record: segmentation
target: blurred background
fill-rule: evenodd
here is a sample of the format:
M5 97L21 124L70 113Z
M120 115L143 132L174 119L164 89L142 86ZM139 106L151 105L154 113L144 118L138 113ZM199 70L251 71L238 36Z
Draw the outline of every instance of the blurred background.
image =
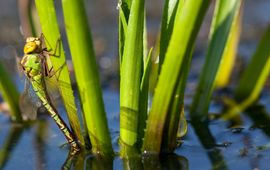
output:
M95 46L95 50L98 63L99 63L102 85L109 88L118 89L119 84L118 69L118 32L117 34L118 28L118 19L117 0L85 0L85 8L86 8ZM244 4L243 10L242 30L240 43L238 53L238 60L244 57L244 63L252 55L261 36L265 28L270 21L269 9L270 9L270 0L246 0ZM10 53L10 47L14 47L16 49L19 56L23 55L22 50L24 39L20 29L20 18L18 6L19 2L24 3L29 0L10 0L6 1L0 1L0 56L2 57L9 58L12 53ZM213 4L212 4L205 19L198 37L191 69L192 74L196 77L197 73L199 72L204 59L205 51L208 42L207 39L213 11ZM146 1L147 13L147 22L149 47L154 46L159 31L162 14L162 8L164 1L160 0ZM67 45L60 1L55 1L58 14L58 19L60 24L62 40L64 41L64 47L69 59L70 55Z

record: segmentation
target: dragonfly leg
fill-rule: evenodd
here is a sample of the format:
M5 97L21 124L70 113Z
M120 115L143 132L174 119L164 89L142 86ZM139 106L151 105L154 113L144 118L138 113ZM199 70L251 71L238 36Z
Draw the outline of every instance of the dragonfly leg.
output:
M61 41L61 37L59 36L56 43L54 50L52 51L53 48L52 47L42 32L40 38L43 42L44 42L44 39L46 43L44 43L42 43L47 45L47 47L43 48L43 52L44 52L49 55L51 56L58 57L61 55L61 49L60 51ZM58 55L57 53L58 50ZM50 48L47 48L48 47Z
M49 77L50 78L54 76L55 74L56 75L56 76L57 80L58 79L63 68L66 64L65 62L64 64L60 66L57 70L54 71L52 66L49 70L47 65L45 68L48 70L46 70L48 78ZM58 74L57 76L56 74L58 73Z
M53 53L49 53L50 56L59 57L61 54L61 49L60 51L61 45L61 41L60 36L57 40ZM56 54L57 52L58 49L58 54Z

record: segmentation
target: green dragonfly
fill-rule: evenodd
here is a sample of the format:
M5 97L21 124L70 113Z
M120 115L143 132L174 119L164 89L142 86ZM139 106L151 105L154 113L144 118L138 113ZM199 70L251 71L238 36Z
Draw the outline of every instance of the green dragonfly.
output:
M44 47L43 49L44 43L44 38L42 35L39 38L35 37L28 37L25 44L24 49L24 55L20 62L20 65L23 71L30 82L35 93L38 97L43 105L49 113L65 136L68 142L71 146L71 154L75 154L81 149L74 135L60 116L57 111L53 105L46 89L45 77L52 77L55 73L52 68L52 66L49 70L48 60L48 55L54 55Z

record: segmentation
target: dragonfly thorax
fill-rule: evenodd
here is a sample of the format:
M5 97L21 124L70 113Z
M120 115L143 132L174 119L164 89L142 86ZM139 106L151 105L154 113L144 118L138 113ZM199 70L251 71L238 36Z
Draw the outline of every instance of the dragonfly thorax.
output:
M33 78L33 77L41 74L42 73L41 58L37 55L39 54L27 54L26 56L25 54L21 61L21 64L23 69L25 73L29 78Z
M25 54L38 53L42 51L42 44L40 38L34 37L29 37L26 39L26 43L24 47L24 52Z

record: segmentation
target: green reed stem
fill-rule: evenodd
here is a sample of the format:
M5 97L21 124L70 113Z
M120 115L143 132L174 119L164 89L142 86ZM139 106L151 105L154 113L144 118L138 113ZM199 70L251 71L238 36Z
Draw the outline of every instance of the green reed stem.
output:
M143 146L143 151L148 151L156 153L160 153L162 139L166 118L174 99L176 90L179 83L178 81L181 74L181 67L183 63L184 59L186 55L190 55L190 51L191 51L204 16L211 0L198 1L196 0L191 0L189 1L185 1L182 8L178 8L176 14L174 25L173 32L171 36L169 45L166 52L164 61L159 78L155 92L153 100L152 107L149 114L147 124Z
M215 16L213 20L210 35L210 41L206 57L206 60L201 73L198 87L197 87L196 91L190 111L191 117L198 117L203 120L207 118L208 109L212 93L215 86L215 81L216 77L225 48L226 42L227 42L233 21L237 12L240 8L241 0L229 0L231 1L218 0L217 2Z
M148 94L149 88L149 82L150 72L152 61L151 63L152 48L151 48L146 58L146 60L144 63L143 75L142 78L140 87L140 91L139 108L138 127L138 134L137 141L139 149L142 146L144 134L144 130L145 130L148 113L148 98L149 92ZM144 38L145 40L145 37Z
M99 78L98 73L98 69L96 61L94 52L92 39L89 27L84 4L82 0L62 0L63 9L66 29L69 45L71 51L73 63L74 63L75 74L77 82L86 125L92 146L92 151L95 153L100 153L103 155L112 155L113 153L110 135L109 133L105 111L104 106Z
M167 116L165 125L163 133L162 146L162 150L166 152L173 152L177 145L176 141L177 135L178 130L185 133L185 129L187 129L184 116L184 109L180 109L184 106L184 93L186 81L190 63L191 57L190 55L186 55L183 62L185 63L181 69L180 77L178 81L179 83L175 92L175 96L171 104L170 109ZM162 21L161 28L160 41L159 68L159 72L160 72L169 43L172 33L174 26L175 18L178 7L180 12L182 6L183 8L184 1L174 0L167 0L164 5ZM180 116L182 120L180 120ZM177 129L180 128L182 129Z
M128 24L127 31L125 39L124 48L121 65L120 95L120 140L127 145L131 146L135 146L136 142L137 142L138 132L139 103L140 97L140 88L142 76L143 66L143 41L144 19L144 0L133 0L132 2Z
M238 85L236 88L234 96L235 100L227 100L230 102L227 102L229 106L227 111L226 111L222 117L225 119L229 119L236 116L251 105L257 101L262 90L268 77L269 77L270 67L270 52L269 48L270 40L270 25L269 25L266 31L263 35L257 48L249 64L241 77Z
M186 120L184 116L184 95L186 84L186 82L189 71L190 64L192 56L192 50L190 50L190 54L187 54L184 59L181 68L180 76L179 77L178 84L174 93L175 93L171 103L170 109L169 109L164 128L163 133L162 146L162 150L166 152L173 152L176 147L177 147L177 143L176 138L177 140L177 135L179 131L183 133L182 135L185 135L187 128Z
M230 81L231 74L233 69L237 53L238 48L238 44L240 37L241 29L242 11L240 7L239 10L237 10L233 20L230 30L228 37L229 36L224 49L220 67L219 68L218 73L216 77L215 84L216 88L222 88L228 85Z
M270 25L269 25L266 31L263 35L259 44L249 64L245 70L240 80L235 92L235 97L237 102L249 101L249 105L250 104L255 101L258 97L260 93L263 88L266 81L269 75L270 69L270 50L269 46L270 42Z
M60 41L60 45L59 49L56 49L59 53L55 54L58 56L51 56L50 58L54 67L54 71L61 67L62 67L60 73L61 74L57 74L59 81L65 83L64 87L59 84L59 89L64 102L68 117L72 129L80 142L84 145L84 140L81 132L80 122L77 113L77 109L75 104L75 100L72 89L70 80L69 73L66 62L64 51L60 38L60 33L57 20L56 13L54 6L54 0L35 0L38 13L43 33L47 41L47 48L51 48L55 51L55 46L59 40Z

